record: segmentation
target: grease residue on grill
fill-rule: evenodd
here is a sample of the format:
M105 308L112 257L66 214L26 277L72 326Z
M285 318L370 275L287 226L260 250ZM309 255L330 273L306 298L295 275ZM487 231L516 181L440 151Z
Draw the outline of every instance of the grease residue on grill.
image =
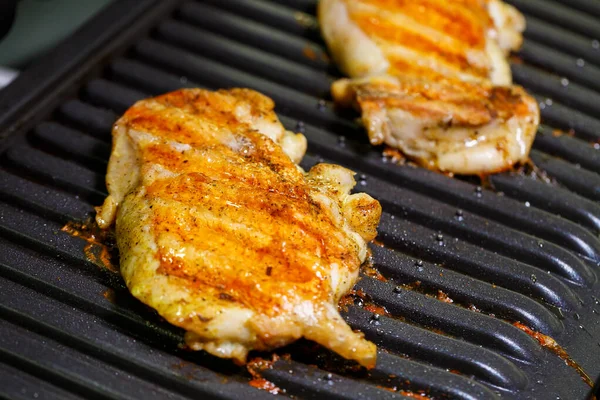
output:
M353 305L361 305L359 303L363 303L367 301L367 296L365 292L361 289L357 290L353 289L341 298L338 304L338 309L341 311L348 311L348 306Z
M445 303L449 303L447 304L454 303L454 302L446 293L441 290L438 290L437 295L437 299Z
M371 241L372 244L378 247L385 248L385 243L377 238Z
M572 368L575 369L585 383L591 387L595 386L592 380L587 374L580 365L578 365L558 343L553 338L535 331L528 327L516 321L513 325L538 341L538 342L542 347L546 348L561 358L568 365Z
M114 304L116 300L116 294L114 290L109 288L103 292L103 297L110 302Z
M369 297L363 290L359 289L358 290L353 289L349 293L342 297L338 305L338 309L342 312L348 312L348 306L354 305L362 308L377 315L396 318L383 306L377 304L371 301Z
M305 46L302 51L304 56L309 59L313 60L313 61L317 59L317 55L315 51L315 50L308 46Z
M567 135L573 137L575 136L575 132L574 129L570 129L566 132L562 130L558 129L554 129L553 131L552 129L552 135L555 137L559 137L565 135Z
M371 278L376 279L382 282L388 282L388 279L381 274L379 270L375 267L370 258L369 259L361 268L363 274Z
M246 367L252 378L249 382L249 385L258 389L267 391L272 394L276 395L280 393L285 393L285 391L278 387L272 382L267 380L260 375L261 371L272 368L273 363L279 360L278 356L274 354L271 360L266 360L262 358L257 358L253 359L248 362Z
M117 273L120 271L113 261L114 257L113 255L116 248L114 239L114 235L112 231L101 229L93 219L84 222L70 221L61 228L61 231L67 233L72 236L85 240L87 243L84 248L84 252L87 260L111 272Z
M383 151L383 154L384 162L390 162L397 165L403 165L407 163L407 159L406 158L400 150L388 146L387 145Z

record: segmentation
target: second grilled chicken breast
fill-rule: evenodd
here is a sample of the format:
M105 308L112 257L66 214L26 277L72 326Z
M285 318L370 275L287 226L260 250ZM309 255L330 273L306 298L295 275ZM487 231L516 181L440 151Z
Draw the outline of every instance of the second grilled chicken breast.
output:
M371 368L375 363L376 347L350 328L339 315L336 302L355 284L360 266L367 256L366 243L374 238L381 211L379 203L367 195L349 193L355 183L352 172L338 165L319 164L305 174L294 162L300 160L306 148L305 137L285 131L275 115L272 100L252 90L236 89L213 92L197 89L188 89L141 101L130 108L114 126L112 151L107 176L109 195L96 217L100 226L106 228L116 221L116 236L121 258L121 271L127 285L134 296L155 309L168 321L187 330L186 341L191 348L244 362L250 350L270 350L303 337L313 340L348 358Z
M324 38L340 69L354 79L337 81L332 88L333 98L342 105L354 105L362 112L364 124L374 145L384 143L397 148L429 168L464 174L483 174L507 169L517 162L526 160L539 123L539 111L535 100L520 87L511 86L512 80L506 54L521 45L524 19L515 9L497 0L322 0L319 4L319 19Z

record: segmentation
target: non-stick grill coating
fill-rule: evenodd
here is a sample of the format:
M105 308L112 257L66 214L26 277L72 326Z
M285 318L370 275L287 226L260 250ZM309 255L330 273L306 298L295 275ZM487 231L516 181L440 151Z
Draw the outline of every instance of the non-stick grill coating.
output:
M555 339L595 382L600 375L600 204L600 112L600 7L587 1L511 0L529 19L526 41L513 66L514 78L540 100L544 120L530 157L539 170L536 176L506 173L490 177L491 189L408 165L397 165L368 144L364 131L354 122L355 114L336 112L328 96L329 84L340 75L329 61L314 18L315 0L141 1L126 0L114 4L40 64L0 94L0 152L0 395L9 398L270 398L270 393L250 387L248 371L225 360L178 349L182 334L128 294L118 274L105 270L84 254L87 243L60 230L68 221L88 219L105 195L104 176L110 148L110 129L117 116L139 99L183 87L251 87L273 98L282 121L289 129L303 131L310 143L304 167L322 161L339 163L357 171L358 189L377 197L384 207L378 245L372 245L374 265L388 281L363 276L356 287L368 294L367 302L385 307L389 316L376 316L358 300L344 314L349 323L379 345L378 367L369 373L355 371L330 353L303 341L279 352L291 354L291 359L281 359L261 373L289 395L305 398L402 398L420 390L435 398L480 399L584 399L591 390L574 368L512 324L518 322Z

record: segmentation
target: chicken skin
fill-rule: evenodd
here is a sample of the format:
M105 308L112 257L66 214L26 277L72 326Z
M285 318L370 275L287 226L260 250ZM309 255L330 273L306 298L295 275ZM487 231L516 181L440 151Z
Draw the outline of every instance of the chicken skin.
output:
M525 22L523 16L512 7L498 0L321 0L319 4L319 20L324 38L337 65L352 79L343 79L333 84L332 95L337 104L359 108L372 145L385 144L397 148L427 168L462 174L485 174L504 170L519 162L526 161L539 123L539 111L536 101L520 87L514 86L506 55L520 46Z
M136 103L114 124L113 147L107 174L108 197L98 210L97 221L105 229L115 222L121 272L131 293L141 301L154 308L169 322L186 330L185 340L190 348L244 362L249 351L275 349L303 336L367 367L375 366L376 347L347 325L338 313L337 302L356 282L360 266L367 256L366 243L375 237L381 211L379 203L366 194L349 194L355 183L352 171L336 165L318 164L307 173L297 166L306 149L305 137L285 130L276 117L272 100L247 88L213 91L185 89Z

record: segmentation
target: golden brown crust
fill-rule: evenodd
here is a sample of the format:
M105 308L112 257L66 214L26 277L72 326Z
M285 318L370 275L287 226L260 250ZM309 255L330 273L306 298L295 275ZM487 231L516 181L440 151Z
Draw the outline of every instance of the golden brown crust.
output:
M415 117L437 122L441 126L466 126L477 127L497 120L504 122L515 116L525 117L530 114L529 105L532 99L521 86L499 87L484 83L470 83L456 80L442 79L436 82L424 80L399 80L392 82L384 80L380 81L374 80L354 85L356 99L362 110L369 103L376 103L380 106L405 110Z
M351 18L363 32L367 33L368 36L376 40L385 41L386 45L398 45L413 50L430 58L436 59L442 62L453 66L467 73L480 77L487 77L490 72L490 68L486 66L478 65L469 60L468 53L472 48L459 41L443 42L431 37L426 33L417 30L411 29L399 23L395 23L383 15L364 12L350 13ZM441 27L435 27L435 29L448 29ZM482 37L485 44L485 36ZM383 1L377 0L378 4Z

